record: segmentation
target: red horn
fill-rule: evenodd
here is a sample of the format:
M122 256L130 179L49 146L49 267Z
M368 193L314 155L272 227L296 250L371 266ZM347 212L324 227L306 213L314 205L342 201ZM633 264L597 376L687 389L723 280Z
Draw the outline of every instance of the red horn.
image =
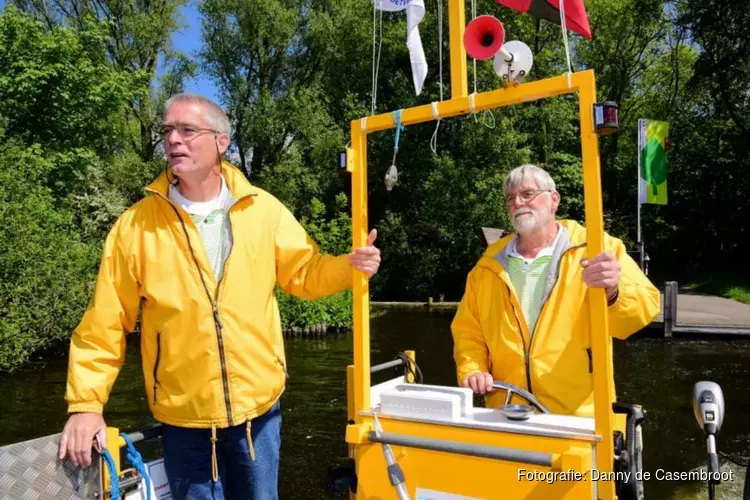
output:
M483 60L492 58L498 51L504 42L504 31L502 23L496 18L490 15L482 15L472 20L466 27L464 37L464 44L468 55L474 59Z

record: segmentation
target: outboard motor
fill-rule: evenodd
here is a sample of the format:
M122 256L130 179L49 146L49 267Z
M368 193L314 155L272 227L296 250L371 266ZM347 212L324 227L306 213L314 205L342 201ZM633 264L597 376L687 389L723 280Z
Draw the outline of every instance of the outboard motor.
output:
M693 391L693 407L696 418L706 437L708 456L708 476L709 499L714 500L714 486L720 482L719 465L716 444L716 438L723 422L725 407L723 393L719 385L709 381L701 381L695 384Z

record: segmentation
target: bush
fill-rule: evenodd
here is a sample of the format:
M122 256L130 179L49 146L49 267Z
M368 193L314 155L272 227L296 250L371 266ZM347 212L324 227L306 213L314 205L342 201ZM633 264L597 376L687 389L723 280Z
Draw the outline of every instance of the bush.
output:
M352 328L352 291L348 290L322 299L311 301L290 296L277 287L276 296L280 307L282 326L285 330L292 327L304 327L322 324L337 328ZM351 220L347 213L347 197L343 194L339 194L336 198L336 204L330 220L326 220L325 206L317 199L313 198L309 205L310 216L301 219L301 223L311 237L320 247L321 251L331 254L339 254L348 253L351 247Z
M317 300L311 301L298 298L287 294L277 287L276 294L281 313L282 327L285 331L292 327L302 328L321 324L336 328L352 328L352 294L350 290Z
M26 362L34 352L48 348L68 338L82 315L91 292L100 250L98 245L84 243L77 239L71 223L71 213L55 209L54 200L44 178L54 165L43 157L39 148L26 148L16 142L10 141L0 147L0 199L4 200L0 207L0 371L11 371Z

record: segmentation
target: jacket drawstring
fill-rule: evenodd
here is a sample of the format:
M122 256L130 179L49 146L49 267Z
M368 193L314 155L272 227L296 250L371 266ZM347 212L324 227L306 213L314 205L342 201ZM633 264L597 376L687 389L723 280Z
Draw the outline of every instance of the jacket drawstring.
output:
M217 482L219 478L218 467L218 463L216 451L216 443L217 441L216 428L215 424L212 424L212 434L211 438L212 446L212 473L213 483Z
M247 421L246 430L248 445L249 453L252 461L255 461L255 454L252 440L251 429L251 421L249 418Z

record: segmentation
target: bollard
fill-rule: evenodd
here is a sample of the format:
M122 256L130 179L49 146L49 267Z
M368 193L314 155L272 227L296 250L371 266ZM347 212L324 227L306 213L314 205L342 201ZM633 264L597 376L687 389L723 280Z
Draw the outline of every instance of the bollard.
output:
M663 310L664 314L664 338L672 338L673 329L677 322L677 306L678 284L676 281L665 282L665 286Z
M404 366L404 371L405 381L408 383L415 383L414 375L415 369L413 373L411 368L410 363L406 362ZM403 352L407 358L411 360L411 364L415 364L415 351L411 350L408 350Z

